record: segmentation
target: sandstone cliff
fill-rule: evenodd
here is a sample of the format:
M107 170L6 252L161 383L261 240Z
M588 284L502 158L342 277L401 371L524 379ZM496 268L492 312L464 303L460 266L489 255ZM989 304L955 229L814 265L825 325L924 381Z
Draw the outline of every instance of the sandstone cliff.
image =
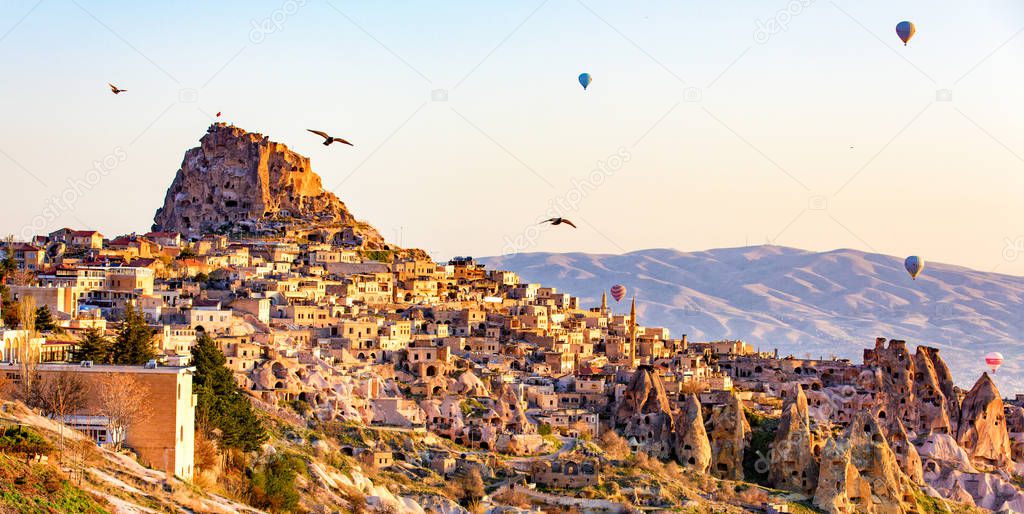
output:
M191 238L212 232L260 233L289 236L311 240L350 244L367 248L384 248L383 239L372 227L355 219L340 200L332 193L324 190L319 176L312 171L309 159L264 136L222 123L214 123L200 141L200 146L188 150L166 195L163 207L157 210L154 220L153 230L177 231Z

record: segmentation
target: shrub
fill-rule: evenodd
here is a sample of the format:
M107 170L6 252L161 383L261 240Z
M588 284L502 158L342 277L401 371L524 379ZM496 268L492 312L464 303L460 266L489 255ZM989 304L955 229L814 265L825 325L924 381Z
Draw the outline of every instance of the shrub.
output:
M12 426L4 429L0 433L0 452L21 455L28 461L38 455L44 455L50 453L53 449L51 444L39 434L32 430L21 426Z

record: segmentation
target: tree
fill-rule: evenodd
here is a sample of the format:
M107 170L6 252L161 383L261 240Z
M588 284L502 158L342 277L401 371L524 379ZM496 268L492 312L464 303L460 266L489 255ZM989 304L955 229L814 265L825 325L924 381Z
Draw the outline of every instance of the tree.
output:
M153 341L153 332L146 321L141 311L137 310L129 303L126 310L126 317L120 329L111 353L113 364L130 365L142 365L156 358L156 351Z
M13 235L7 237L5 241L4 256L2 261L0 261L0 282L5 282L9 274L18 269L17 263L14 257L13 240Z
M40 359L40 348L34 341L36 337L35 326L35 306L34 297L27 296L17 303L18 313L22 328L26 333L17 340L13 353L18 363L20 375L20 382L15 396L28 405L36 407L40 406L39 399L38 366Z
M608 457L612 459L623 459L630 454L629 442L610 428L601 434L600 438L600 446L605 452Z
M112 342L105 335L103 331L97 327L90 327L84 331L76 348L73 353L73 359L78 362L83 361L91 361L103 364L109 364L112 360Z
M39 392L39 402L43 412L59 421L59 449L62 456L65 444L64 429L68 417L80 411L86 406L88 393L87 387L79 374L63 371L52 375L40 381Z
M44 305L36 309L35 318L36 330L43 332L51 332L56 329L56 324L48 305Z
M305 470L305 465L300 457L293 454L279 453L269 457L268 461L254 470L251 477L253 502L254 506L276 512L292 512L298 507L299 495L295 482L298 473Z
M10 290L5 284L0 284L0 310L2 310L2 319L5 326L17 328L20 324L18 302L14 300Z
M135 425L146 420L152 414L147 401L150 392L149 388L132 376L125 374L111 374L101 381L98 394L99 414L108 418L107 426L114 439L116 447L120 448L130 428Z
M482 499L485 493L484 484L480 472L476 467L472 467L464 474L460 477L459 482L462 491L460 500L463 505L467 506L473 503L478 502Z
M235 381L232 371L226 367L226 358L208 334L203 333L198 336L197 341L192 350L193 362L196 370L193 376L193 390L197 396L196 419L197 426L204 430L219 430L222 447L235 448L245 451L256 451L267 438L262 422L256 415L249 400L242 392Z

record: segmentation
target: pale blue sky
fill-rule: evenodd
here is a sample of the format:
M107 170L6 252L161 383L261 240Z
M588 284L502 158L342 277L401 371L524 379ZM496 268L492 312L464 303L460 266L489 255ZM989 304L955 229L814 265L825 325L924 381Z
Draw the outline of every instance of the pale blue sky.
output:
M394 239L404 226L404 245L423 247L438 256L496 254L513 247L522 250L617 252L658 246L692 250L766 242L818 250L846 247L943 261L1014 274L1024 274L1024 237L1018 251L1005 245L1024 235L1024 142L1024 70L1024 9L1019 1L850 1L846 0L633 2L554 0L499 5L493 2L343 2L339 0L168 2L7 1L0 16L0 53L6 76L0 84L0 172L7 181L0 232L20 234L36 220L50 230L64 225L97 228L108 234L147 230L186 149L195 146L215 112L251 131L261 132L312 158L314 168L357 215ZM102 158L118 163L101 181L50 217L47 198L61 194ZM580 230L528 229L558 199L574 201L562 214L578 222ZM580 185L599 161L623 151L630 160L595 188ZM305 128L320 128L353 140L356 148L324 147ZM915 22L919 32L905 48L893 29L904 18ZM585 93L575 79L584 70L595 78ZM116 98L105 89L108 80L130 91ZM951 89L953 101L935 101L938 89ZM431 101L434 89L448 90L447 102Z

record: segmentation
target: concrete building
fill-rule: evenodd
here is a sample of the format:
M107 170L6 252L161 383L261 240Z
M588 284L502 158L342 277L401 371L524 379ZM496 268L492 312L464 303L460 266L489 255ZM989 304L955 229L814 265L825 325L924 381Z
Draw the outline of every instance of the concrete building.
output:
M162 470L185 481L191 481L193 477L194 437L196 398L192 391L192 377L195 367L160 367L52 364L40 364L37 369L42 380L57 373L65 372L74 373L83 378L87 386L92 390L85 410L70 420L70 425L75 426L76 420L82 430L97 437L97 442L109 441L118 436L103 430L107 424L100 414L99 396L96 392L105 379L113 375L127 375L137 380L147 391L145 395L150 413L148 417L128 429L124 439L126 445L136 451L142 464ZM8 379L17 382L20 378L20 367L0 364Z

